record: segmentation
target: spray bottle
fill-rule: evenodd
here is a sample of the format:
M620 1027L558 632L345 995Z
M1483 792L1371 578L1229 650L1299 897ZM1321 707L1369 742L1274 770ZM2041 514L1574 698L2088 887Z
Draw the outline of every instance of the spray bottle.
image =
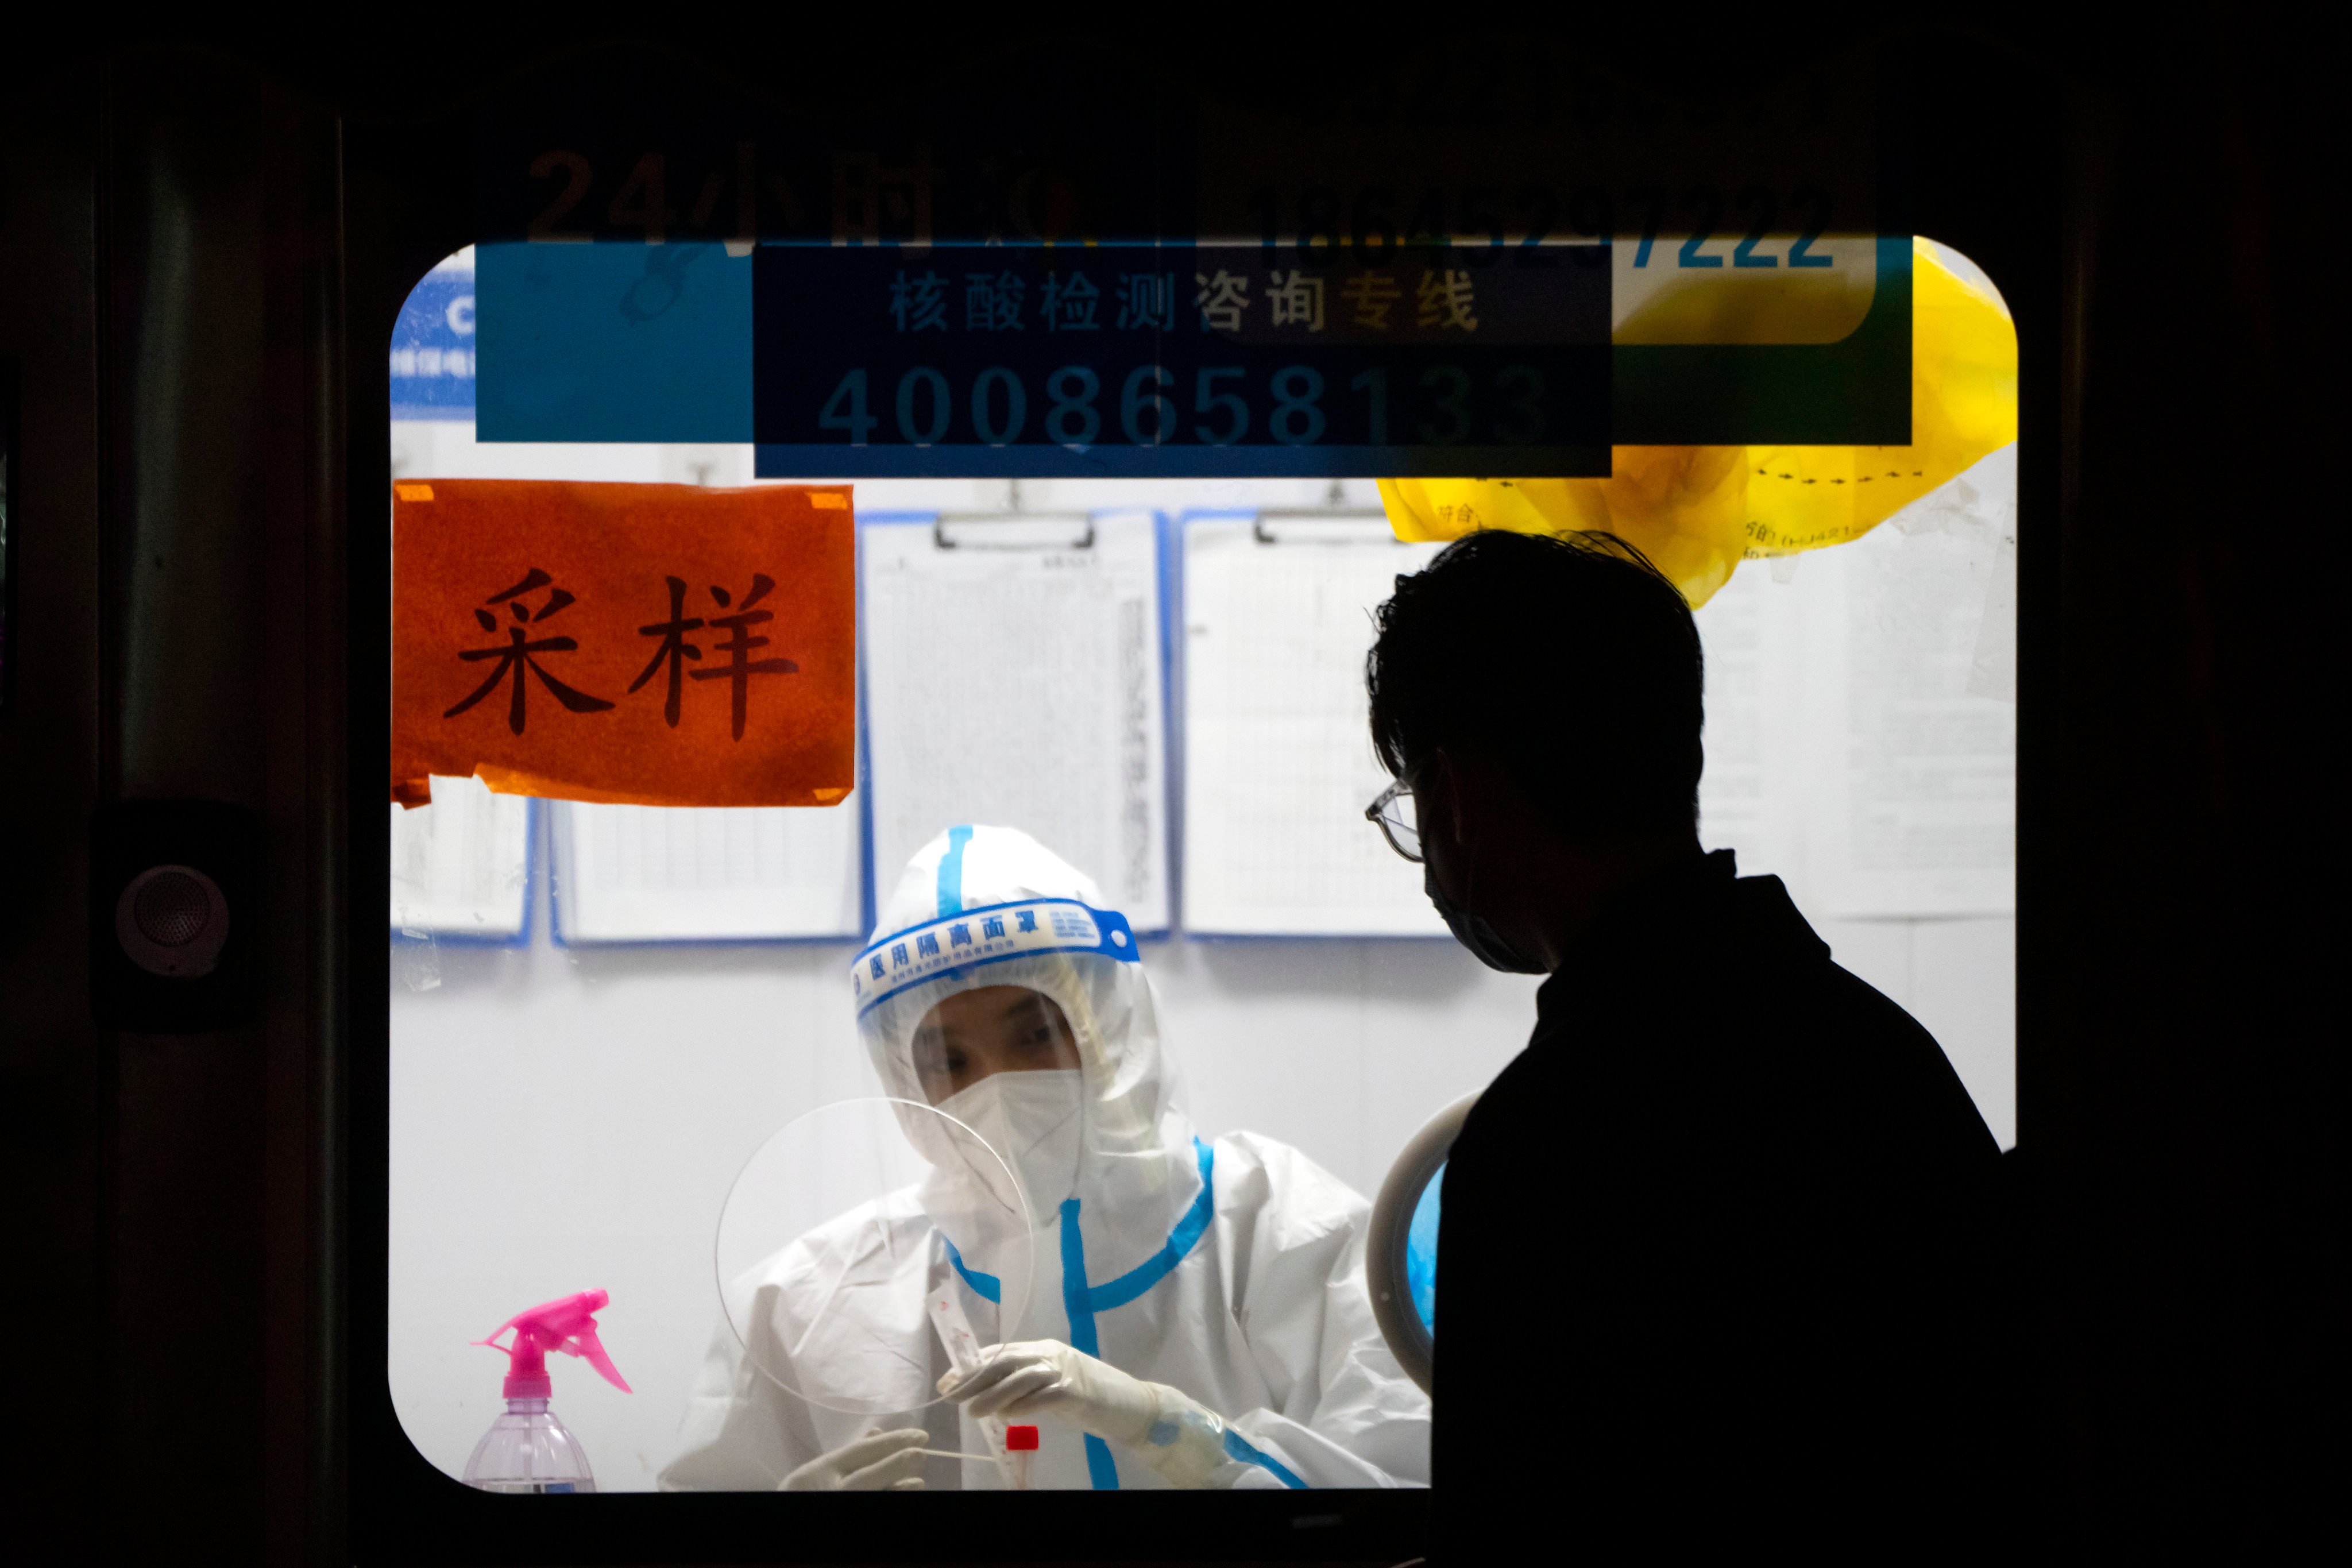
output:
M588 1461L577 1440L548 1408L551 1384L543 1357L551 1349L585 1359L604 1379L624 1392L631 1391L597 1341L594 1314L609 1304L606 1291L593 1289L528 1309L477 1343L502 1351L511 1358L503 1387L507 1408L478 1445L467 1465L463 1479L468 1485L497 1493L583 1493L596 1490ZM515 1333L511 1345L498 1345L497 1339L510 1330Z

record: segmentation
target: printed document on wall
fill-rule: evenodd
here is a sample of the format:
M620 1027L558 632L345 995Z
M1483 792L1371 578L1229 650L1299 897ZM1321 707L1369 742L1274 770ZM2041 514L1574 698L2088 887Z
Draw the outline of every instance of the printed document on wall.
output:
M530 803L526 797L492 794L478 778L434 778L432 804L412 809L391 805L391 931L404 935L509 941L521 935L527 923L530 892L529 874Z
M1699 791L1701 843L1708 849L1733 849L1742 875L1788 871L1787 823L1769 787L1775 776L1765 762L1769 728L1765 710L1769 631L1775 605L1767 598L1774 590L1759 563L1740 567L1696 615L1704 653L1704 768Z
M1129 510L1076 517L869 523L863 530L864 646L876 900L887 902L908 860L925 844L955 825L1016 826L1088 876L1138 931L1164 931L1170 921L1157 515Z
M1399 544L1382 519L1257 522L1244 518L1190 520L1184 536L1184 926L1193 932L1243 935L1445 936L1447 931L1423 892L1421 868L1398 857L1362 811L1391 780L1370 748L1363 667L1375 632L1370 611L1392 594L1396 576L1423 567L1440 546Z
M2006 682L1989 681L1987 672L2013 670L2014 618L2003 602L2014 553L2014 446L1988 458L1854 542L1805 555L1799 577L1809 751L1820 763L1805 794L1805 868L1822 912L1847 918L1998 915L2014 913L2016 703Z
M859 805L856 793L831 807L656 807L563 802L556 806L554 900L556 930L566 943L785 940L855 940L862 935Z

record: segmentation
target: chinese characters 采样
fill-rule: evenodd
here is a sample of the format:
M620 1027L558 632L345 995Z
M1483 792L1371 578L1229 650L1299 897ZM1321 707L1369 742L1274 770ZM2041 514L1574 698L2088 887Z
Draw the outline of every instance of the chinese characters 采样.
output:
M798 673L798 663L787 658L751 658L751 652L770 646L772 638L750 632L751 627L773 619L773 611L756 607L776 584L767 574L755 573L740 605L726 588L714 584L708 589L719 610L733 610L731 614L688 615L686 605L687 583L675 575L665 578L670 602L668 618L637 627L639 634L662 639L652 658L625 690L633 696L667 668L663 715L669 728L680 724L684 680L730 680L731 733L740 742L745 730L751 677ZM505 644L461 650L457 657L467 662L499 660L489 678L442 715L457 718L487 699L502 682L512 681L508 720L510 731L520 736L526 728L526 673L535 675L565 709L576 713L604 711L616 706L562 681L539 662L538 655L576 652L578 641L569 636L533 637L527 629L577 603L575 595L557 586L534 614L523 596L553 585L549 574L534 566L520 583L491 596L474 615L485 631L497 631L501 624L488 605L508 605L512 619ZM704 659L706 646L689 640L691 634L708 629L725 632L726 639L708 646L724 660L688 671L685 661Z
M437 779L478 777L494 793L637 805L834 806L852 794L856 773L856 520L846 485L738 487L437 479L393 485L390 798L400 806L428 805Z

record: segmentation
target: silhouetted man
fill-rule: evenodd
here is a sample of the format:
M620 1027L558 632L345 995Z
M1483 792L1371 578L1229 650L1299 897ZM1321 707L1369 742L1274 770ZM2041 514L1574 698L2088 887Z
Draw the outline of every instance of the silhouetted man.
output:
M1483 532L1452 545L1384 605L1368 670L1374 742L1402 787L1378 804L1392 843L1423 860L1429 894L1463 943L1496 969L1546 973L1533 1040L1483 1095L1453 1149L1444 1194L1435 1452L1436 1561L1456 1565L1550 1560L1596 1541L1660 1545L1727 1537L1803 1546L1841 1539L1914 1556L1979 1535L2001 1502L1986 1426L1998 1368L1984 1244L1999 1150L1935 1040L1897 1005L1836 965L1774 877L1738 878L1730 853L1700 850L1695 805L1702 762L1702 656L1694 619L1677 590L1622 545Z

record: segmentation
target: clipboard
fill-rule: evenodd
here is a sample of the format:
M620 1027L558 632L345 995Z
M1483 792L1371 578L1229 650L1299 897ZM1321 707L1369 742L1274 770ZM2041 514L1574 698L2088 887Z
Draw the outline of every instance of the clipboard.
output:
M1176 526L1181 597L1180 720L1182 921L1188 935L1208 938L1451 938L1423 891L1420 868L1394 855L1361 811L1390 780L1371 751L1361 668L1373 635L1369 610L1391 593L1394 575L1417 570L1443 546L1399 543L1379 510L1204 510L1183 513Z
M1106 902L1126 913L1139 935L1164 935L1174 906L1169 879L1163 519L1140 508L1018 516L932 512L871 513L861 518L861 722L870 773L866 783L869 893L875 904L887 900L908 858L950 826L973 822L1019 827L1096 881Z
M866 900L861 805L854 797L835 807L674 808L556 802L551 812L552 937L564 947L658 943L851 943L863 936Z
M494 795L477 779L436 778L434 804L411 810L393 805L388 846L391 863L390 938L395 942L430 942L495 947L528 947L532 938L532 908L537 879L539 804L525 796Z

